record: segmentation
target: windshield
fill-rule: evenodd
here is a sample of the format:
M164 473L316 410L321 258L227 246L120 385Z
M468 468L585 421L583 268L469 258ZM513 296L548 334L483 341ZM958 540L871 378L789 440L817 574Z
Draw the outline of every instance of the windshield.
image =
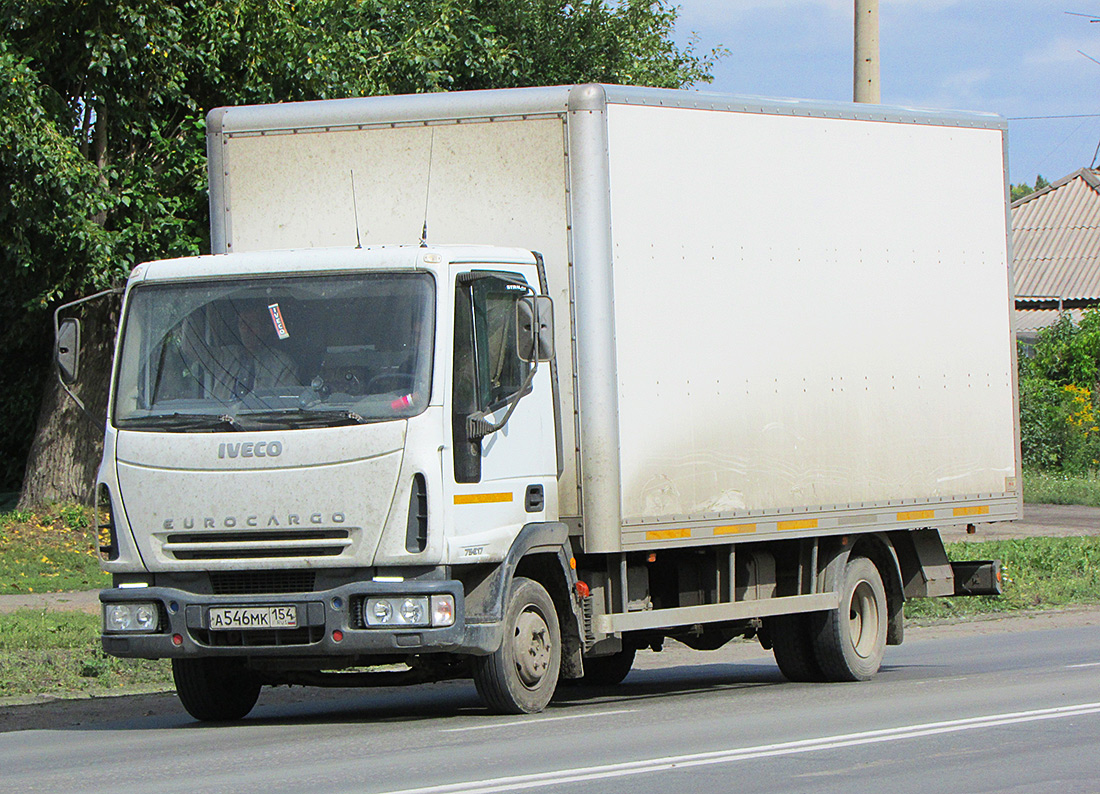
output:
M139 286L132 291L126 320L114 409L116 427L142 428L181 432L211 432L223 430L329 426L394 419L415 415L425 409L431 388L431 355L434 332L434 286L430 275L377 273L338 277L314 276Z

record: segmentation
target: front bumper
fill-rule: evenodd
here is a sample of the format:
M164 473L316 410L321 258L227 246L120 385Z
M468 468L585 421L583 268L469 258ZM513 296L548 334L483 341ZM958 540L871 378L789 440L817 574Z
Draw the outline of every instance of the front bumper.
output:
M101 603L152 602L159 606L159 627L155 633L103 632L102 647L109 655L131 658L237 657L244 656L293 658L324 657L371 657L430 653L489 654L499 647L502 635L500 623L466 623L464 616L464 591L460 582L449 580L391 582L357 582L307 593L231 595L198 594L172 587L112 588L100 592ZM390 626L365 628L356 611L367 596L426 596L448 594L454 597L455 624L445 627ZM220 631L210 629L208 615L211 607L266 607L271 606L295 606L298 628Z

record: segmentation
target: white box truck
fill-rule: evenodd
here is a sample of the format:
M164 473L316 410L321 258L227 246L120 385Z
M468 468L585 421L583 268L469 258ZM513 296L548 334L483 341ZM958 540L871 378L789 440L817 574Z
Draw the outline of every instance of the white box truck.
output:
M949 563L938 527L1019 518L1021 495L1003 120L995 116L749 98L680 91L589 85L356 99L217 109L207 119L213 255L142 264L126 286L97 500L109 519L101 555L114 586L102 592L104 650L119 657L171 658L180 699L198 720L244 717L264 685L395 684L471 676L486 704L505 713L544 709L561 677L611 685L626 676L636 651L674 639L701 650L756 636L791 680L862 680L876 673L886 645L901 642L906 598L999 592L996 562ZM71 370L77 324L61 322L60 364Z

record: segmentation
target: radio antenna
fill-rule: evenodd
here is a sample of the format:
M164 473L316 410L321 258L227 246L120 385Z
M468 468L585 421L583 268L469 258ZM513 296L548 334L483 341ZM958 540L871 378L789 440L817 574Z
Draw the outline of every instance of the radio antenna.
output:
M428 168L425 196L425 202L424 217L421 237L419 243L420 247L426 247L428 234L428 208L430 192L430 186L433 156L434 152L434 128L432 128L430 142Z
M353 205L353 215L355 227L356 239L357 243L356 246L357 250L362 248L360 235L360 231L357 210L356 191L354 177L354 169L351 169L350 173L351 177L351 182Z

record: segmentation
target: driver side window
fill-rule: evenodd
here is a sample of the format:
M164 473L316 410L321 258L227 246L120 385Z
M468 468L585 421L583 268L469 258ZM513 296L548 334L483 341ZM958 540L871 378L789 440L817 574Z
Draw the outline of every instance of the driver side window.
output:
M516 318L515 303L524 293L513 288L504 281L494 278L486 278L473 283L474 332L477 355L479 409L490 411L503 404L521 388L529 365L520 359L516 345L517 337L515 323Z
M520 358L517 348L516 319L516 301L527 292L500 278L487 276L464 283L460 280L456 287L453 364L452 429L455 442L455 476L457 482L477 482L480 478L480 440L469 440L466 430L466 418L479 411L490 412L502 407L522 386L531 365Z

